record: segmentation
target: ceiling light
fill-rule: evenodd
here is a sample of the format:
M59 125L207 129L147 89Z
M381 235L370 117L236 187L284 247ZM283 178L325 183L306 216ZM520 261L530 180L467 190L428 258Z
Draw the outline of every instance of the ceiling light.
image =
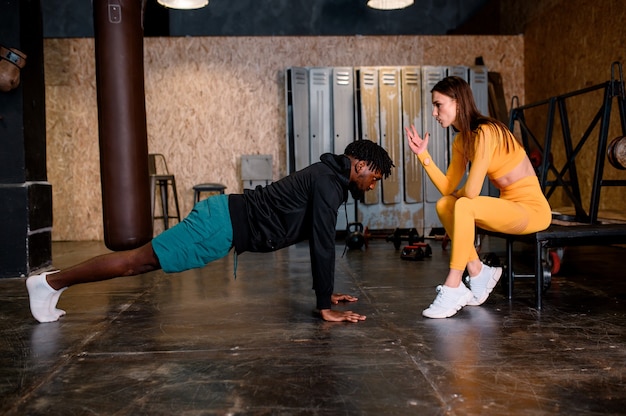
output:
M413 4L415 2L412 0L368 0L367 6L375 9L384 10L389 10L402 9L407 7Z
M205 6L210 2L207 0L157 0L159 4L169 8L178 9L197 9Z

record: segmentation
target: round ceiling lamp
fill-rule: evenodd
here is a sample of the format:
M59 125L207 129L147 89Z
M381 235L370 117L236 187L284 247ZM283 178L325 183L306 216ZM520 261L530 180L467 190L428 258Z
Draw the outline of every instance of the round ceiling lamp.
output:
M391 10L402 9L412 5L415 2L412 0L368 0L367 5L368 7L381 10Z
M207 5L210 2L207 0L157 0L159 4L169 8L178 9L183 9L188 10L201 8Z

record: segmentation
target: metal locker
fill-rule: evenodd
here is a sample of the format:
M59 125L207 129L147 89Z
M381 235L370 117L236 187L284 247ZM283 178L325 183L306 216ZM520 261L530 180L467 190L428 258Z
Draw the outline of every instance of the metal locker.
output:
M359 220L373 229L385 229L399 227L416 227L426 234L431 228L442 227L434 206L441 196L406 143L404 128L414 124L421 134L430 133L429 151L434 161L442 171L447 170L450 155L449 150L450 141L453 137L451 129L443 129L432 115L433 110L431 88L445 76L456 75L468 81L473 90L479 110L486 105L483 86L488 71L482 67L450 66L409 66L405 67L381 67L289 68L287 74L288 172L303 168L319 160L319 156L324 152L342 153L350 142L357 139L372 140L385 148L396 166L391 176L373 191L365 193L364 203L359 204L349 199L346 208L347 216L340 213L337 220L337 230L345 229L349 223Z
M332 95L334 153L337 154L342 154L346 146L355 139L354 90L354 70L350 67L337 67L332 69Z
M354 69L351 67L336 67L332 69L332 95L334 154L342 154L348 144L355 140L355 90ZM346 230L349 223L356 222L355 203L353 197L348 197L346 208L347 218L341 211L337 218L336 230Z
M422 104L421 100L422 94L420 67L402 67L401 72L402 108L403 118L402 140L403 148L403 159L393 163L403 164L403 175L404 201L409 204L414 203L419 203L423 201L423 169L417 157L408 146L406 142L407 138L404 132L404 127L409 127L413 125L419 130L422 125Z
M332 113L331 86L332 68L309 68L309 84L310 134L309 138L310 142L310 153L309 164L317 162L323 153L333 152L332 124Z
M378 72L377 68L371 67L363 67L358 69L358 87L359 95L358 110L360 118L359 123L360 138L364 140L371 140L377 143L380 143L379 111ZM379 201L380 187L377 186L374 190L365 193L364 204L377 204Z
M468 67L464 66L452 66L447 68L447 76L456 76L461 78L465 80L465 81L469 81L468 78Z
M484 115L488 115L488 73L485 66L475 66L473 67L459 66L448 67L448 75L462 77L470 86L475 103L480 113ZM486 178L481 191L481 195L493 195L492 186ZM452 129L449 129L449 153L451 150L451 146L455 136L456 135ZM462 187L467 177L467 172L460 185Z
M488 79L488 71L486 66L475 66L469 68L469 81L476 105L481 114L489 116L489 107L488 98L489 94ZM481 191L481 195L485 195L498 196L499 192L491 183L491 182L486 178Z
M448 76L456 76L461 78L469 83L469 76L468 67L464 66L452 66L447 69ZM452 129L448 128L448 162L449 164L452 148L452 144L457 133ZM466 169L466 172L459 185L459 188L463 186L467 178L469 170L469 165ZM445 172L443 168L441 169Z
M475 66L469 68L469 81L476 104L480 113L487 116L489 115L488 96L488 69L484 66Z
M429 146L429 151L433 160L442 171L446 170L448 163L448 150L447 129L442 128L432 115L433 111L431 88L446 76L446 67L436 66L422 66L422 84L423 92L422 96L423 110L423 128L421 134L430 133ZM426 202L434 203L441 197L440 193L429 179L425 183L425 193L424 198ZM434 222L439 223L438 218Z
M448 134L447 129L442 128L433 116L432 93L430 92L434 85L446 76L446 67L436 66L422 66L422 88L423 128L421 134L430 133L429 145L429 151L433 160L442 171L446 171L448 164ZM442 226L437 214L435 206L437 200L441 198L441 194L429 178L424 181L424 225L425 229L429 229Z
M395 173L383 181L381 185L382 191L382 202L385 204L396 204L402 201L401 179L403 174L402 164L400 163L402 159L402 121L401 100L400 77L400 69L393 67L383 67L378 70L379 78L379 94L381 145L387 152L396 165Z
M292 173L305 167L310 164L309 127L309 90L308 69L299 67L287 68L286 78L287 126L287 172Z

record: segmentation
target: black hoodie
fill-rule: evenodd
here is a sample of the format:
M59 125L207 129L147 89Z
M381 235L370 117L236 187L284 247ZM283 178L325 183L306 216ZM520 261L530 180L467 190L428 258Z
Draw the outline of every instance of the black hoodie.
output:
M334 285L336 224L338 211L342 204L347 201L351 163L349 157L327 153L321 156L320 161L264 187L259 186L253 190L245 190L243 194L229 194L229 208L233 229L233 241L235 249L238 254L248 251L255 252L268 252L278 250L304 240L309 240L313 285L317 296L317 309L330 309Z

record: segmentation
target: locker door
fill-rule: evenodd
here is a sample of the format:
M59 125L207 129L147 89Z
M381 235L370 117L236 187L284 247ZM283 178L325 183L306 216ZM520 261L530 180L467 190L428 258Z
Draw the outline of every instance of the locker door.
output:
M354 70L350 67L338 67L333 69L332 89L333 111L334 154L342 154L346 146L355 139L354 95Z
M359 123L359 129L361 133L361 139L370 140L380 144L379 136L380 137L379 123L378 72L377 68L369 67L364 67L359 69L358 73L359 91L358 98L359 114L360 118ZM377 186L374 190L365 193L364 202L366 205L371 204L377 204L379 201L380 187Z
M433 110L431 90L435 84L446 76L446 67L434 66L422 66L422 89L423 127L422 134L430 132L429 147L429 151L433 160L442 171L446 170L448 163L448 134L447 129L442 128L432 115ZM432 228L442 226L436 212L435 203L442 196L429 178L424 181L424 223L425 233Z
M469 72L468 67L464 66L454 66L447 68L448 76L457 76L469 83ZM456 134L453 129L448 129L448 156L451 155L452 144ZM469 169L469 165L466 169L466 172L459 185L459 187L462 187L466 181ZM448 161L449 164L449 158Z
M288 142L287 151L288 173L292 173L305 167L310 164L309 129L309 89L308 70L305 68L294 67L287 69L286 81L287 121L287 138Z
M379 90L381 145L386 150L396 166L395 173L383 181L381 185L382 191L382 199L384 204L393 204L400 203L402 199L402 193L401 186L403 173L402 164L402 123L400 77L400 68L384 67L379 69Z
M465 81L469 81L468 78L468 67L464 66L452 66L447 68L447 75L450 76L456 76L461 78L465 80Z
M334 146L334 153L339 155L343 153L347 145L355 140L355 88L354 71L352 67L337 67L332 69L333 128ZM346 208L347 217L341 211L337 218L336 230L346 230L349 222L356 222L355 203L353 197L348 197Z
M476 66L469 68L469 81L476 104L481 114L489 116L489 105L488 98L489 94L488 73L486 66ZM481 191L481 195L499 196L499 191L491 183L487 178L486 178Z
M443 79L446 75L446 68L437 66L422 66L422 100L424 112L422 134L430 132L429 147L429 151L433 160L442 171L446 170L448 163L448 154L447 150L448 146L447 133L447 129L442 128L432 115L433 110L431 90L437 82ZM430 180L427 180L425 190L425 202L435 202L442 196Z
M481 114L489 116L488 95L488 72L486 66L469 67L469 81L476 104Z
M332 128L331 119L332 115L331 84L332 68L309 68L310 110L310 153L309 164L319 161L320 156L324 153L333 151Z
M420 72L420 67L404 67L401 71L402 108L403 116L402 142L403 148L403 159L404 199L406 203L418 203L423 201L423 170L417 158L406 143L407 138L404 132L404 128L413 125L419 130L422 125L422 104L421 100L422 92ZM397 160L396 164L402 163Z

